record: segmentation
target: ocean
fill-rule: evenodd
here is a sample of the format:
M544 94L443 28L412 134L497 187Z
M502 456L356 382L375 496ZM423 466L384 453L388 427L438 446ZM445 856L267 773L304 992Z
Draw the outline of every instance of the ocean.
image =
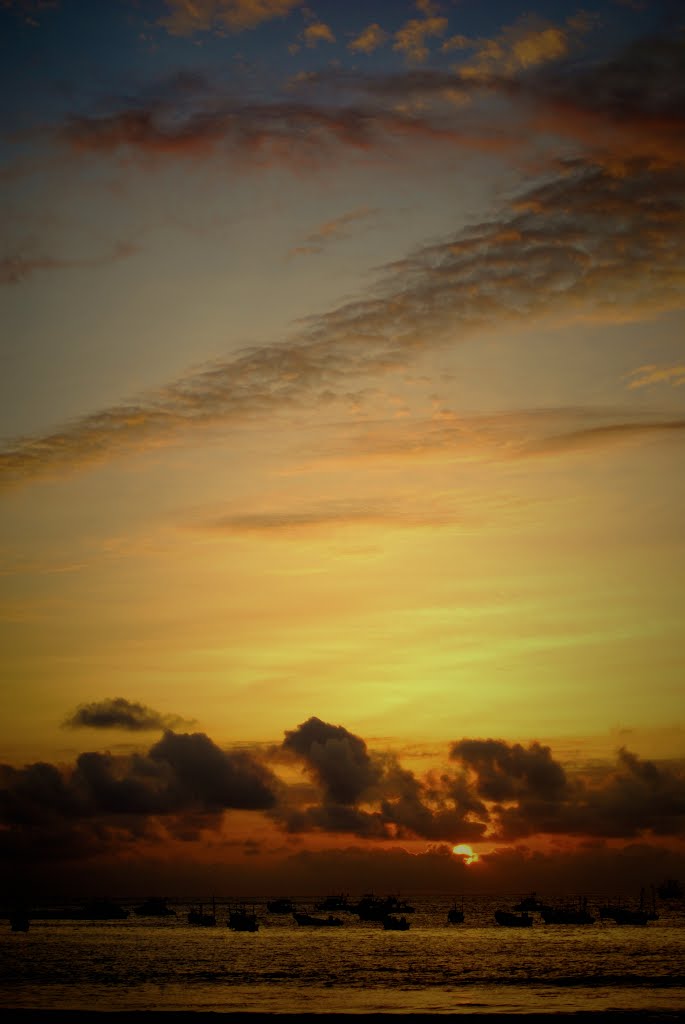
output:
M11 932L8 922L0 933L0 1005L4 1009L47 1010L167 1011L280 1013L511 1014L634 1011L673 1013L685 1009L685 908L682 903L659 907L659 918L640 928L601 919L590 925L545 925L536 913L533 927L511 929L494 923L495 908L511 909L512 898L466 897L463 924L447 924L451 896L409 899L416 912L406 915L411 927L405 931L385 931L379 922L362 922L356 915L340 914L344 925L333 928L299 927L291 915L269 914L264 900L248 901L259 921L258 932L234 932L226 926L228 903L217 902L217 927L199 927L188 924L189 903L169 901L177 916L163 919L130 916L123 921L32 920L28 933ZM298 908L315 913L312 902L298 901Z

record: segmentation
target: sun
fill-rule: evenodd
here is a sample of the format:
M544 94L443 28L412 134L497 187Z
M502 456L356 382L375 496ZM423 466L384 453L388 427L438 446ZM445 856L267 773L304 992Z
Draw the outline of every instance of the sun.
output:
M472 847L466 844L460 844L455 846L454 846L452 851L456 856L461 856L465 865L469 865L478 861L479 859L478 854L473 851Z

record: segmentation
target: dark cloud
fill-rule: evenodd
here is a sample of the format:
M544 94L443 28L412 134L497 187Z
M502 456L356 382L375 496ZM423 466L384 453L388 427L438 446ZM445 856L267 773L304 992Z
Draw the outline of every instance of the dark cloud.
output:
M685 765L642 761L638 756L624 749L619 752L615 766L599 765L594 772L579 772L569 775L546 747L534 742L526 748L500 740L463 739L450 746L450 757L464 767L470 775L475 792L487 803L491 833L500 839L509 841L540 834L629 839L646 835L679 837L685 835Z
M227 808L261 810L271 807L275 801L274 789L275 779L271 772L246 751L224 752L203 733L178 734L168 730L160 741L149 750L149 759L170 766L174 779L174 791L184 803L197 803L211 809Z
M568 851L564 869L571 875L577 852L587 849L606 866L614 854L605 843L626 849L651 849L655 842L677 844L685 838L685 763L646 760L623 748L614 762L563 766L547 746L535 741L525 745L497 739L464 738L449 745L450 769L419 774L405 768L395 753L370 751L364 740L347 729L313 717L286 733L283 742L267 754L274 763L301 762L311 782L291 785L276 776L256 754L245 750L222 750L207 735L168 732L145 753L122 756L92 751L81 754L70 768L40 762L22 768L0 765L0 855L14 863L82 862L127 856L154 858L159 847L173 843L204 849L208 843L221 844L223 816L226 810L260 812L282 832L286 846L304 842L307 833L361 839L375 848L395 844L398 858L406 856L400 844L424 839L433 855L447 858L435 867L453 874L451 850L456 843L499 842L507 846L491 856L493 881L529 877L536 855L511 846L529 838L554 837L556 845ZM264 854L272 865L274 851L260 837L247 852ZM544 871L557 862L542 858Z
M535 742L526 748L519 744L509 744L504 741L491 739L481 740L465 739L451 745L449 757L462 763L476 774L476 789L481 799L499 802L525 799L532 796L556 801L563 796L567 786L566 777L562 766L552 758L550 748Z
M356 803L379 779L380 775L378 767L369 756L365 742L341 726L334 726L312 717L292 731L286 731L282 749L300 756L321 786L327 799L337 804L348 805Z
M349 834L371 839L419 837L457 842L482 837L486 827L482 820L472 820L471 815L486 810L477 797L466 792L459 778L419 779L410 771L404 769L393 755L370 755L364 741L341 726L334 726L315 718L311 718L294 730L287 733L281 748L302 760L320 788L319 799L309 793L303 794L303 803L290 799L274 809L274 816L291 832L324 831Z
M163 842L166 836L185 842L197 841L203 829L218 830L225 810L265 811L275 804L280 784L270 770L244 749L224 751L203 734L180 734L169 731L145 754L120 756L99 752L81 753L72 769L62 769L52 764L39 763L20 768L0 764L0 845L10 858L19 852L34 861L53 854L58 845L60 858L87 856L91 852L106 854L144 838L153 843Z
M85 727L99 729L121 729L129 731L145 731L171 729L194 724L194 720L188 720L176 715L162 713L137 702L133 702L121 697L117 697L80 705L63 723L65 727L74 728Z

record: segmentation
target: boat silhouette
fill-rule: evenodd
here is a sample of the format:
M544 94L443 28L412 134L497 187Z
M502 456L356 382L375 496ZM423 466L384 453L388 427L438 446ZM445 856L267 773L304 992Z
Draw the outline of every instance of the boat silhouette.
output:
M201 902L196 906L192 907L187 916L188 924L203 927L211 927L216 925L215 901L212 899L212 909L211 913L205 913Z
M596 920L587 909L587 901L585 897L581 897L576 906L570 905L559 906L555 907L551 906L546 906L540 911L543 921L547 924L580 925L593 924Z
M17 908L10 912L9 918L11 931L16 932L28 932L30 925L30 919L28 911L23 908Z
M355 909L350 904L348 894L340 893L327 896L321 901L314 904L315 909L319 911L334 912L343 912L354 913Z
M301 912L294 912L293 917L298 926L319 928L326 927L339 927L343 925L342 919L337 918L330 914L325 918Z
M524 897L514 906L513 910L520 912L540 912L548 907L546 903L538 898L536 892L534 891Z
M294 912L295 907L291 899L284 897L280 897L266 902L267 912L274 914L290 914Z
M176 917L176 911L168 907L166 898L151 897L147 899L141 904L134 907L134 912L137 916L150 917Z
M509 911L500 910L496 910L494 916L497 924L506 927L529 927L533 925L533 918L527 913L517 913Z
M410 925L405 916L398 917L393 915L388 915L382 919L383 930L404 931L409 930Z
M385 916L400 913L414 913L414 908L394 895L390 895L383 897L378 897L372 894L365 894L353 909L360 919L366 921L382 921Z
M233 931L244 932L258 932L259 924L255 913L244 907L238 907L233 909L229 909L229 916L227 922L227 927Z
M458 924L464 922L464 901L462 896L461 904L461 908L457 908L456 899L454 900L452 905L448 911L447 918L449 924Z

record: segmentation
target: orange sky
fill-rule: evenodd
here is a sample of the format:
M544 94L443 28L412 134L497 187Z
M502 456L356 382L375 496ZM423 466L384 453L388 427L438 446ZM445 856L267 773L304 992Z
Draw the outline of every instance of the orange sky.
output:
M12 43L6 93L23 97L4 115L2 201L9 233L0 261L3 344L0 470L0 641L3 651L2 836L7 860L40 865L52 842L65 851L54 877L64 886L86 865L93 886L135 870L140 881L177 862L179 884L230 868L247 890L272 877L305 885L308 851L320 857L322 877L366 871L367 887L387 870L399 886L438 876L446 886L528 884L533 876L645 880L682 869L684 592L685 408L683 25L664 13L605 1L582 11L567 3L470 11L439 3L321 5L161 2L124 15L115 3L99 24L85 6L11 1L0 14ZM449 851L462 841L483 854L469 869Z

